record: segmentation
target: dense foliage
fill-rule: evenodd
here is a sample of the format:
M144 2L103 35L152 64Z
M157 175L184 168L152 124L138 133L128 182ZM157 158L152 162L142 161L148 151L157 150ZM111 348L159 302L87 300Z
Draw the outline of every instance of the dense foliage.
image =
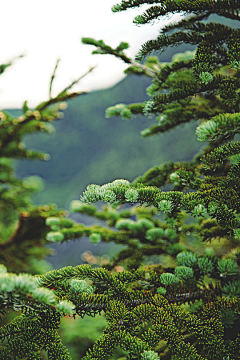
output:
M3 315L10 309L22 312L12 322L1 328L0 336L3 341L0 359L41 359L41 351L46 350L48 359L70 359L70 355L62 343L57 332L62 317L93 316L99 313L106 318L107 324L102 335L86 353L83 360L110 358L116 349L121 348L125 359L153 360L162 359L188 359L237 360L240 356L240 289L239 268L240 264L239 173L240 143L234 139L239 130L240 112L240 41L239 30L219 23L202 22L214 13L235 20L239 20L239 1L215 0L189 1L185 0L167 1L124 0L119 4L114 6L112 11L121 11L148 3L149 9L133 20L136 24L143 25L165 15L183 11L187 17L177 23L165 26L156 40L151 40L143 44L134 61L125 54L128 44L122 43L114 49L102 41L84 37L83 42L95 46L94 54L112 54L129 64L127 72L150 77L153 83L146 89L151 99L145 103L119 104L106 109L107 117L120 116L126 121L140 114L156 119L156 123L142 132L143 137L154 135L191 121L197 121L196 133L199 141L207 143L190 162L170 162L150 169L131 183L127 180L119 179L100 186L95 184L89 185L79 200L72 202L72 210L106 221L106 226L85 226L65 217L60 213L50 213L48 208L39 210L51 231L47 233L46 239L51 242L61 242L88 236L92 243L113 242L126 246L116 256L100 268L94 268L89 264L55 270L36 276L9 273L4 265L1 266L0 288L0 308ZM23 120L14 121L3 112L3 127L2 158L21 156L40 157L19 147L20 124L27 125L22 134L27 133L28 125L37 131L39 124L44 125L49 116L43 114L47 106L63 100L63 92L56 99L42 104L33 112L25 107ZM143 62L144 58L152 52L162 52L169 46L175 46L182 42L197 44L197 50L189 59L180 59L168 65L162 65L156 56L150 56ZM15 182L9 176L9 186L1 188L3 200L9 205ZM20 183L19 200L27 195L24 183ZM92 204L99 201L109 203L100 210ZM10 174L10 164L3 162L5 173ZM160 256L160 261L145 262L155 256ZM23 203L15 205L15 211L19 212ZM170 191L160 190L167 184L171 187Z

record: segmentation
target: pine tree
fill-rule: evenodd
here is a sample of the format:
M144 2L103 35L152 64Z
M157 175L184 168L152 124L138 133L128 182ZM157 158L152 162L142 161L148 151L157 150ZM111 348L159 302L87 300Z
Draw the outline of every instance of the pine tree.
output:
M122 43L115 49L103 42L85 37L82 42L96 46L96 54L110 54L130 65L125 73L152 77L152 85L146 90L151 99L144 103L115 105L106 110L106 117L121 116L125 121L141 114L156 119L156 123L140 133L145 137L167 131L181 124L197 121L196 135L205 145L192 161L186 162L166 163L150 169L131 183L127 180L121 179L102 185L90 184L79 200L72 202L72 210L106 221L108 227L80 225L60 214L46 218L46 225L52 229L45 238L49 241L62 241L88 236L93 243L113 241L126 246L109 263L99 268L93 268L87 264L50 271L43 275L34 276L8 273L6 267L1 268L1 311L3 315L10 309L19 310L23 313L1 329L2 349L0 359L41 359L41 350L47 350L49 359L71 359L57 333L62 316L94 316L98 313L104 313L108 324L100 338L82 359L110 359L114 350L119 347L124 351L127 359L178 359L238 360L240 356L240 282L239 275L240 255L239 184L240 144L235 138L239 131L240 117L240 41L239 30L216 22L202 22L213 14L239 21L239 1L211 0L191 1L184 0L166 1L124 0L111 9L115 12L148 4L148 9L133 20L138 26L174 13L183 12L187 17L177 23L165 26L158 37L143 44L135 59L130 59L124 52L128 47L128 43ZM175 46L184 42L197 45L197 51L188 59L180 59L168 65L162 65L155 54L163 52L169 46ZM163 254L168 262L152 265L143 264L146 257ZM108 203L102 210L91 204L99 201ZM169 191L160 190L166 184L171 187ZM194 240L198 239L198 248L194 247ZM225 247L219 249L218 242Z

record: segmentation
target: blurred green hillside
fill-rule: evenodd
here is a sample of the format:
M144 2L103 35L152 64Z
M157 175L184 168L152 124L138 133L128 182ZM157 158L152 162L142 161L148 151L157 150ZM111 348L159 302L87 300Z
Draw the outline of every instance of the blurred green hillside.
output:
M52 156L49 162L29 161L18 161L16 171L19 177L30 175L38 175L45 180L45 189L35 196L35 203L55 203L60 207L68 208L70 201L79 197L89 183L98 183L102 184L118 178L125 178L131 181L151 167L170 160L189 160L197 152L201 145L197 141L194 132L197 125L192 123L189 127L184 126L167 134L146 139L141 137L140 131L149 126L150 123L154 124L155 120L140 116L130 121L123 121L119 118L105 119L105 108L118 103L130 103L148 100L145 89L151 83L150 79L142 76L130 75L112 88L93 92L72 100L68 102L68 106L63 119L54 123L56 131L53 135L43 134L33 134L25 137L25 144L32 149L43 150ZM171 53L159 59L163 62L171 62L174 48ZM181 46L178 51L183 52L187 50L193 50L194 46ZM188 135L186 140L186 130Z

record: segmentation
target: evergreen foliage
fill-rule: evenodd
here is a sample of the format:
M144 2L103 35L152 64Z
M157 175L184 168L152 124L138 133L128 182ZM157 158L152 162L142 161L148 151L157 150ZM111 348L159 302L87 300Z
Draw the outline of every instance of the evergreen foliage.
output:
M103 334L86 353L83 360L112 358L114 350L121 347L125 359L162 359L179 360L186 359L237 360L240 356L240 285L239 268L240 264L239 171L239 142L234 140L234 135L238 133L240 73L240 55L239 30L221 24L200 22L214 13L235 20L239 20L239 1L212 0L191 1L184 0L168 1L123 0L120 4L114 6L112 11L120 11L146 4L151 6L133 21L140 25L157 19L161 16L184 11L188 18L165 27L156 40L151 40L144 44L133 61L123 53L128 44L122 43L114 49L102 42L85 37L82 42L98 47L93 53L113 55L131 65L126 72L152 77L152 84L147 90L152 98L146 104L117 104L106 111L108 117L119 115L128 120L134 115L143 114L156 119L157 123L143 131L142 136L149 136L166 131L185 122L197 121L197 135L200 141L208 142L198 155L190 162L164 164L151 169L131 183L123 178L103 185L90 184L79 200L73 201L72 210L106 221L106 226L77 224L60 212L49 208L34 210L47 222L39 228L46 233L46 227L51 229L45 238L51 242L61 242L86 236L94 243L113 242L126 246L110 261L98 269L88 265L71 266L34 276L10 273L3 264L0 269L0 310L3 316L10 310L21 311L20 315L0 329L0 336L2 341L0 359L41 359L41 351L45 350L49 359L70 359L70 355L62 343L57 332L62 317L91 316L104 313L107 323ZM21 137L31 131L47 130L46 123L56 118L56 109L49 106L67 99L66 88L56 99L51 98L52 81L55 75L55 70L50 87L50 100L38 106L34 111L30 111L25 103L23 118L13 119L2 111L2 149L3 169L7 175L1 194L3 204L8 204L10 210L6 214L7 222L13 221L12 208L19 214L21 206L27 208L26 196L28 189L32 190L31 183L17 180L12 176L8 158L24 157L44 159L44 155L32 152L19 147ZM192 58L163 66L156 57L147 58L144 64L139 63L152 51L161 52L169 46L175 46L182 42L197 44L197 50ZM157 255L161 256L162 262L146 264L145 259ZM93 204L99 201L109 203L100 210ZM18 185L19 198L14 200L13 192ZM167 184L171 191L164 191L159 188ZM26 217L32 217L32 211L30 207ZM27 238L27 234L22 233L22 243ZM219 250L216 242L226 247ZM46 116L45 109L51 111ZM171 30L176 31L166 35Z
M41 260L51 252L45 247L46 243L46 236L49 229L45 224L45 219L51 216L61 216L66 215L66 211L57 209L55 205L48 205L34 206L31 198L33 194L42 188L42 179L36 176L31 176L21 180L16 178L14 174L13 164L13 159L21 159L38 160L47 161L51 157L47 154L27 149L22 139L26 135L38 132L52 133L54 130L52 123L54 119L60 119L63 115L62 111L67 107L66 101L77 96L84 95L86 92L72 92L71 89L85 74L61 91L56 97L52 97L51 93L55 75L59 62L58 60L50 82L49 99L41 103L34 109L29 109L26 101L24 104L21 115L16 117L5 111L0 111L0 250L0 262L8 267L9 271L18 273L22 271L30 273L36 273L36 261ZM1 73L3 73L12 63L1 65Z

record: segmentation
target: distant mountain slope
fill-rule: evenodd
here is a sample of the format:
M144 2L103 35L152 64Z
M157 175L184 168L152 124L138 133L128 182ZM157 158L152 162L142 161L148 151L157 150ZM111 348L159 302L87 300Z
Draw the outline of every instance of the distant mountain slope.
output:
M19 161L16 168L17 176L22 177L33 174L41 176L46 182L45 189L34 198L37 203L46 203L53 202L62 207L68 207L69 201L78 198L88 183L102 183L111 181L117 178L125 178L131 181L151 167L169 160L187 160L195 154L201 145L197 143L194 131L196 124L191 124L170 132L166 134L145 139L141 138L140 131L156 121L139 115L130 121L123 121L119 118L105 119L105 108L118 103L128 103L148 100L145 89L152 82L149 78L132 75L127 77L112 88L93 92L70 101L63 120L55 122L56 133L50 136L46 134L33 134L25 137L25 141L28 147L48 152L51 156L50 162L28 161ZM177 52L183 52L187 50L194 50L193 46L182 45L177 48ZM170 61L176 50L172 48L167 58L165 53L162 61ZM184 132L187 131L188 145L183 138ZM193 150L189 156L189 148Z

